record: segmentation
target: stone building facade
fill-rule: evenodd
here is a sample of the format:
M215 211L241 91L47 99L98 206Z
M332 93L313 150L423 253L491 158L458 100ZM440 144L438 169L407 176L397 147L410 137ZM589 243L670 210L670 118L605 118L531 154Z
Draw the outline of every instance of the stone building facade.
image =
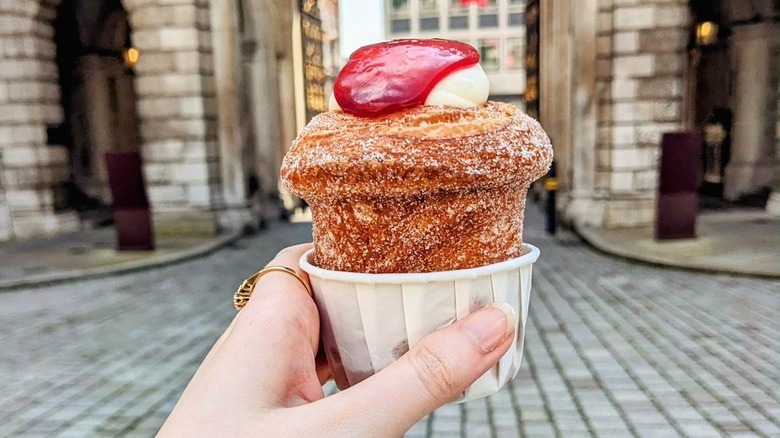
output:
M695 0L587 0L572 2L540 0L540 120L550 135L555 148L561 201L559 209L568 221L579 226L618 227L649 225L653 222L659 173L660 140L664 132L685 129L701 129L704 115L701 102L708 102L707 112L719 107L727 108L733 119L730 127L731 149L730 161L723 171L722 198L734 200L776 184L774 174L777 164L777 79L767 60L777 56L778 39L777 12L772 1L752 2L758 9L745 11L745 2L725 0L718 2L718 17L702 17ZM696 24L705 19L714 20L726 31L719 34L720 41L712 48L698 48L695 39ZM720 67L699 65L700 59L726 63ZM719 81L727 85L721 88L712 86Z
M107 150L140 150L156 231L212 233L222 227L237 226L249 220L251 199L274 198L278 192L278 169L282 155L297 132L294 89L294 24L302 3L291 0L112 0L97 2L83 0L0 0L0 241L67 232L86 225L76 201L80 199L110 206L102 155ZM73 41L66 43L60 25L72 31ZM137 63L127 58L129 49L136 50ZM63 62L63 53L70 53L70 63Z

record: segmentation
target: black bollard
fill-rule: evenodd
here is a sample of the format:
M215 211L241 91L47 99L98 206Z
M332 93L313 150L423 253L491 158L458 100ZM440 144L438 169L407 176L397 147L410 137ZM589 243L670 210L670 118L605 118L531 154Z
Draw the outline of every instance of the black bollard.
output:
M549 234L553 235L556 233L557 225L556 198L556 193L558 186L556 171L556 163L553 162L548 173L544 186L546 191L546 218L545 231Z

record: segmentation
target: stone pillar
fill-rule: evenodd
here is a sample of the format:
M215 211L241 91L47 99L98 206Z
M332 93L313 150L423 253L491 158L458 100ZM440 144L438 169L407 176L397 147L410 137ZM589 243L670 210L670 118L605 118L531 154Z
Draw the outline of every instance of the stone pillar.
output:
M62 118L57 81L57 68L53 61L56 51L51 23L55 15L55 4L31 1L0 1L0 123L0 240L58 233L77 229L78 221L74 213L61 211L62 202L58 188L68 178L66 150L61 146L47 144L46 126L59 124Z
M772 58L773 62L771 70L774 93L774 114L775 116L774 123L775 161L774 174L771 190L766 209L769 213L776 216L780 216L780 36L776 33L774 36Z
M599 15L599 59L597 63L598 83L607 83L607 87L599 88L599 118L596 187L603 190L603 214L600 225L606 227L646 226L653 222L658 176L658 162L662 132L680 129L682 125L682 95L689 21L688 1L674 0L662 3L646 0L628 3L601 0ZM610 56L602 56L608 49Z
M13 237L12 219L10 207L8 205L5 199L4 189L0 186L0 242L6 241L12 239Z
M289 21L285 14L292 14L291 10L292 2L287 2L285 6L271 0L253 0L251 3L255 9L256 50L251 68L252 92L252 100L255 119L256 139L256 167L264 195L268 197L278 193L278 178L281 161L280 149L282 142L282 113L287 110L280 103L280 85L278 67L278 58L286 55L284 43L291 38L290 30L284 25Z
M217 128L217 119L209 3L197 0L182 0L174 2L153 2L134 0L128 2L134 45L140 50L140 58L136 68L137 77L136 81L140 127L148 189L154 215L155 231L159 233L215 233L218 227L216 212L223 207L224 201L220 187L221 182Z
M234 0L217 0L211 2L212 33L214 48L214 59L218 122L218 135L222 192L226 209L221 215L221 223L235 226L247 221L249 213L247 208L246 189L247 176L242 152L248 139L243 137L241 127L242 117L239 112L242 108L242 96L247 90L241 88L243 84L242 78L241 43L238 32L238 20L242 19L237 13ZM247 127L250 131L254 127Z
M685 71L689 13L688 1L676 0L663 4L643 0L636 5L615 5L612 18L614 28L611 91L611 126L608 132L610 146L608 156L603 158L609 161L609 186L610 200L606 209L604 225L608 227L643 226L653 222L658 178L658 162L662 132L680 129L682 125L682 92Z
M567 220L581 226L616 227L648 225L653 219L658 170L657 165L660 139L663 132L678 129L682 122L681 105L689 15L687 0L618 2L611 0L566 2L542 1L541 122L550 135L555 149L559 172L559 185L569 203L562 206Z
M597 82L597 68L600 63L597 43L599 0L586 0L571 3L573 21L571 27L575 43L573 49L573 68L576 73L573 77L570 120L571 126L571 181L570 202L567 208L567 216L576 216L579 223L589 222L593 217L598 218L600 210L596 184L597 154L597 135L598 97L602 94L605 84Z
M540 122L550 137L554 149L560 190L567 191L572 190L570 179L572 150L571 139L571 109L573 88L576 74L573 69L573 59L572 6L569 2L561 2L553 0L541 0L540 5L540 72L539 76ZM588 45L587 40L582 43Z
M773 23L760 23L758 24L735 26L730 42L735 76L733 83L732 104L733 113L731 157L725 170L724 197L730 200L735 200L745 195L754 193L772 184L775 170L775 112L776 100L775 89L772 84L772 56L777 33Z
M603 88L605 84L597 84L597 33L599 0L587 0L578 2L541 1L541 21L540 121L550 136L554 149L558 173L559 189L569 196L562 197L559 206L567 220L582 224L600 220L599 204L597 197L595 183L596 172L597 86Z

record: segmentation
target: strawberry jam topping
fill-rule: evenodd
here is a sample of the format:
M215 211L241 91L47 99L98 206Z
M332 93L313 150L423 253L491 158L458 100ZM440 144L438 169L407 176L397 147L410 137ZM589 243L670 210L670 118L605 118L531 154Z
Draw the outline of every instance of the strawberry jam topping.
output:
M417 40L409 39L392 41L362 47L353 53L339 74L334 85L334 97L343 111L358 116L380 116L407 108L424 104L430 92L439 81L454 71L475 65L479 62L479 53L470 45L455 41L440 39Z

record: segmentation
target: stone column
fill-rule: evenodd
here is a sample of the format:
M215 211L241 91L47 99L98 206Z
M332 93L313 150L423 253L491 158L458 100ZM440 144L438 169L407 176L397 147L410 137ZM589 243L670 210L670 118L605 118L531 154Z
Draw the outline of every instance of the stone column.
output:
M214 233L218 230L217 214L224 206L221 186L211 28L210 3L197 0L181 0L174 2L153 2L135 0L127 2L133 34L133 41L140 51L136 82L141 138L148 192L152 205L156 233Z
M59 101L59 90L57 84L57 68L53 61L56 51L51 23L55 15L55 3L30 1L0 1L0 15L3 19L0 29L0 127L0 240L21 239L39 235L53 234L75 230L79 222L73 212L62 211L59 187L68 178L66 149L61 146L47 144L47 126L59 125L63 116Z
M776 216L780 216L780 35L775 34L773 44L773 51L772 58L773 62L771 70L772 74L772 81L774 92L774 113L775 117L774 122L775 164L774 177L766 209L769 213Z
M732 101L733 115L731 157L725 170L724 197L732 201L744 195L751 194L771 185L775 168L775 148L774 144L775 112L769 110L775 107L775 91L772 85L771 61L773 52L773 42L776 38L777 32L773 23L734 26L731 39L732 59L735 74Z
M550 137L554 149L559 181L559 189L565 192L572 189L570 180L572 148L571 141L571 108L574 79L573 62L572 7L570 3L551 0L541 0L540 5L540 76L539 90L540 102L540 122Z
M248 214L246 198L246 186L247 176L244 170L245 166L242 160L242 153L246 139L242 138L240 124L242 119L239 112L242 107L239 93L246 92L239 88L242 84L241 78L242 68L240 56L241 50L237 26L238 19L234 0L216 0L211 2L212 33L214 48L214 60L218 122L218 135L222 192L225 204L230 213L224 212L222 222L240 223Z
M293 111L284 100L289 87L284 68L289 56L292 34L290 23L294 2L283 0L253 0L247 3L252 5L253 11L256 47L250 68L251 96L256 137L256 167L265 199L267 210L276 209L276 198L279 193L279 173L287 129L287 117Z
M599 8L599 0L584 0L571 3L573 20L571 27L575 43L573 49L573 70L577 73L572 77L571 110L570 118L571 130L571 179L570 204L567 211L570 216L576 216L579 223L586 223L597 217L600 209L596 199L597 139L598 90L605 88L605 84L597 83L597 66L600 62L597 57L598 50L597 43Z

